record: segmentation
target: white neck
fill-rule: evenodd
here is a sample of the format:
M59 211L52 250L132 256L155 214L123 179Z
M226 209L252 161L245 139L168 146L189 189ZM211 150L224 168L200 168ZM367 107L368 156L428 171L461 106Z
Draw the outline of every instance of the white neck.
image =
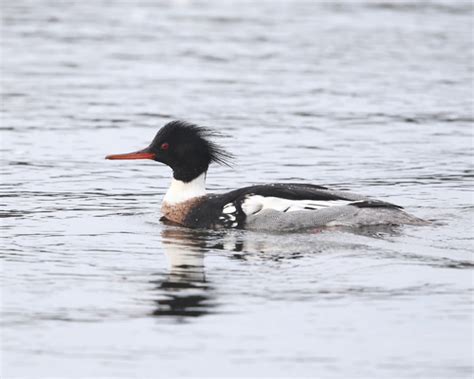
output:
M170 186L163 200L163 202L170 204L174 204L186 201L193 198L205 195L206 191L205 187L206 173L204 173L199 176L191 181L187 183L173 178Z

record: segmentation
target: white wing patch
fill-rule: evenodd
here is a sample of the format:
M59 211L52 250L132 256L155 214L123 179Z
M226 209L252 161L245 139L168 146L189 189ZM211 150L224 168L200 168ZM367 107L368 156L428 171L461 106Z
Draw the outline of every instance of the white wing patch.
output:
M238 226L238 222L236 221L237 217L237 210L234 204L231 202L232 203L227 203L223 208L222 213L219 219L223 224L228 226L229 227L234 227Z
M355 201L339 200L292 200L275 197L266 197L259 195L250 195L242 202L242 209L246 215L255 214L266 209L270 209L282 212L303 211L311 211L334 206L343 206L354 202Z
M230 214L236 212L236 208L235 207L232 203L229 203L225 205L223 209L223 213L228 214Z

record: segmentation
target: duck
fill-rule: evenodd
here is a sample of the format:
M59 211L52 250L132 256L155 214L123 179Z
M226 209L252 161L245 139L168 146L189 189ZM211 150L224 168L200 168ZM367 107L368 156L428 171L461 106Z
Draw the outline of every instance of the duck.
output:
M423 225L425 221L406 212L401 206L350 192L332 189L325 186L303 183L280 183L258 184L237 189L224 193L206 193L206 177L210 165L215 164L230 166L234 156L214 141L214 137L219 134L212 129L180 120L176 120L167 123L159 130L149 146L144 149L130 153L106 155L107 160L135 160L148 159L167 165L172 169L171 183L162 201L161 210L163 222L195 229L242 229L260 231L275 231L279 232L331 227L364 227L378 225Z

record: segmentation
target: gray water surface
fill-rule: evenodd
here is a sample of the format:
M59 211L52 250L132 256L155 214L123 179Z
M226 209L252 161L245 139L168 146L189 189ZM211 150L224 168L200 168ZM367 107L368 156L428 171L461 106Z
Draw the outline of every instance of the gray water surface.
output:
M473 249L473 133L473 11L471 2L450 1L388 2L164 1L32 1L2 1L1 235L2 239L1 378L132 378L183 376L441 377L472 377L473 363L472 253ZM182 119L213 127L228 136L218 141L238 157L233 168L212 167L208 175L209 190L218 192L258 183L290 181L328 185L400 204L411 213L433 222L430 226L351 231L326 231L278 235L240 231L192 231L159 223L160 202L170 181L170 169L151 161L110 162L103 159L106 154L131 151L147 146L160 126L173 119Z

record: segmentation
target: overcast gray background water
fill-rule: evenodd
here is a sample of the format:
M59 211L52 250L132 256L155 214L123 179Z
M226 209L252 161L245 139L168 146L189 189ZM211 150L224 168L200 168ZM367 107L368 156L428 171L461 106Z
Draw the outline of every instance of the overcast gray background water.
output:
M3 1L2 6L2 38L1 209L2 236L1 376L31 378L215 376L414 377L471 377L473 368L472 237L473 8L470 1L328 3L296 1L198 1ZM415 215L434 221L430 227L272 235L262 233L193 231L162 225L158 220L161 199L169 183L170 170L151 161L111 162L103 160L105 154L130 151L146 146L161 125L173 119L182 119L214 127L229 136L219 141L238 157L234 168L211 167L208 188L219 192L254 183L295 181L330 185L398 203Z

